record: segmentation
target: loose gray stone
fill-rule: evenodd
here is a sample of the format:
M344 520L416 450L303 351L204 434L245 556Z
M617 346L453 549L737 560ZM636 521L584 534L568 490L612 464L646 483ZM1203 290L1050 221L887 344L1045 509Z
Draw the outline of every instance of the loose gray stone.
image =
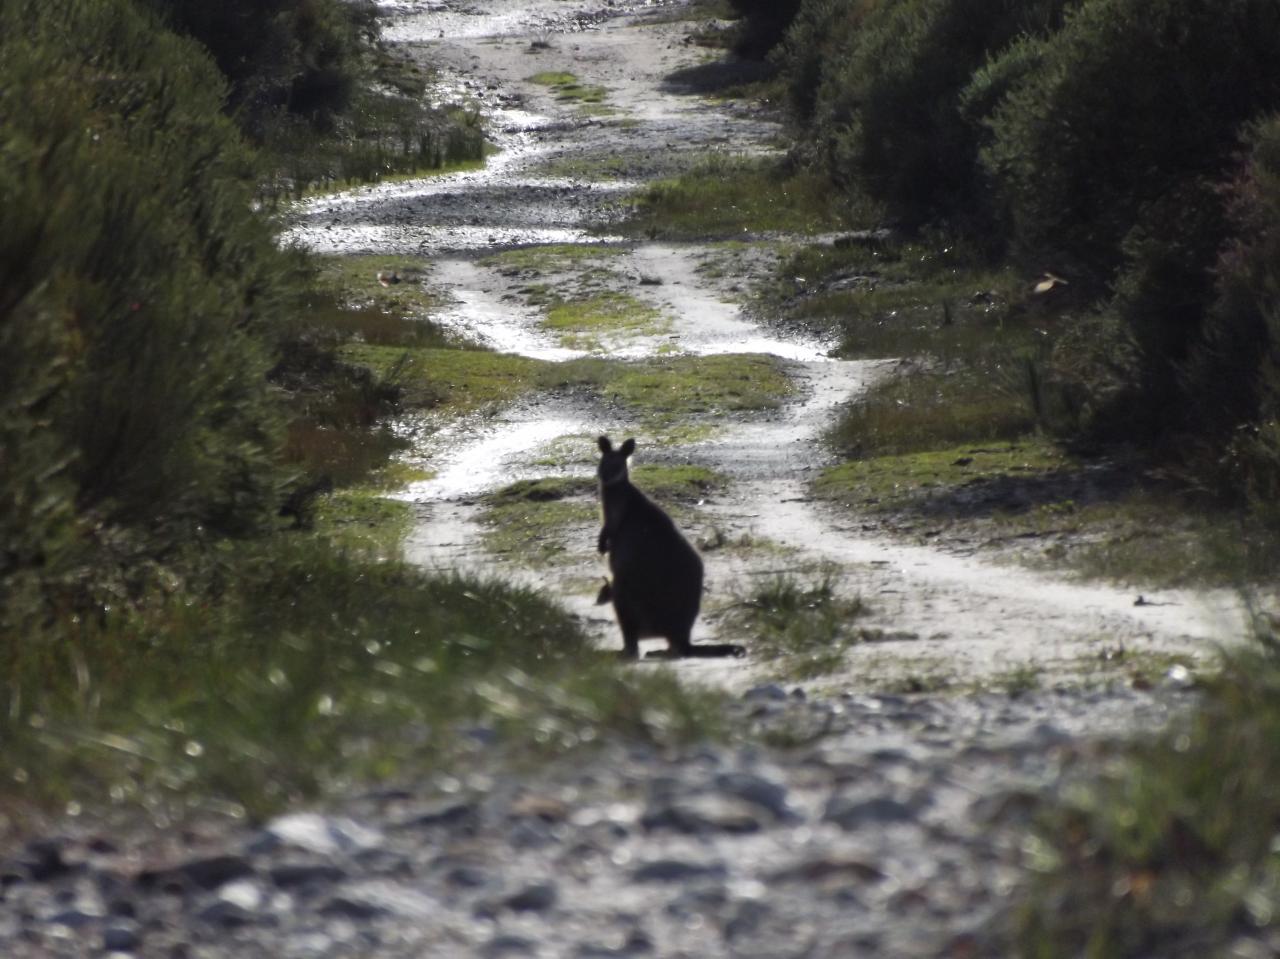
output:
M429 918L437 911L437 903L427 895L399 884L381 880L349 883L336 892L320 909L321 914L360 920L388 916L421 921Z
M884 878L884 872L873 863L859 857L832 855L821 855L816 857L802 859L778 869L770 874L770 880L776 883L799 882L823 885L833 881L845 884L851 881L878 881Z
M743 772L729 772L718 775L716 779L716 787L722 791L769 812L777 819L782 820L795 818L796 814L791 808L787 800L787 788L782 784L753 773Z
M425 828L441 826L455 827L474 818L478 810L477 804L473 800L449 798L419 807L396 822L393 828Z
M558 890L554 883L547 882L531 884L505 900L505 905L512 910L541 912L553 907L558 899Z
M676 859L658 859L643 864L633 870L632 877L635 882L656 882L679 881L704 878L723 878L727 871L723 863L717 862L701 863Z
M740 834L760 831L761 824L755 807L736 798L712 795L690 797L668 804L660 805L642 817L642 826L649 831L668 830L695 835L717 832Z
M865 826L874 826L915 821L916 813L907 803L888 797L879 796L868 799L854 799L843 796L835 796L829 802L823 816L825 821L834 822L844 829L852 831Z
M103 948L108 951L115 952L132 952L137 950L142 942L139 925L133 921L120 919L112 922L103 929Z
M271 867L268 874L275 885L280 888L287 889L302 886L312 886L330 884L345 880L348 875L346 870L331 863L299 863L283 863Z
M253 851L268 851L282 845L299 849L319 855L353 854L382 846L383 834L348 818L324 816L316 813L297 813L279 817L268 824L253 845Z
M747 702L780 702L787 700L787 692L783 687L777 684L769 683L753 687L743 694L742 699Z
M264 908L266 897L260 886L254 880L242 879L225 884L217 890L215 899L198 912L200 919L215 925L233 927L250 924L265 917Z
M195 887L201 889L212 890L228 882L254 874L254 866L247 857L239 855L217 855L195 859L164 869L146 871L139 875L139 881L144 887L159 886Z
M526 957L538 954L537 944L532 940L515 934L501 934L492 938L484 947L484 956L496 958L509 956Z
M107 909L99 902L81 899L67 908L60 909L49 916L48 923L61 925L74 929L78 929L99 922L107 916Z
M12 862L12 871L6 868L6 874L15 878L25 878L37 883L49 881L68 874L74 868L64 856L65 840L54 838L32 840Z
M445 874L445 881L451 885L463 888L481 888L488 885L492 882L492 877L489 872L477 866L466 864L451 867Z

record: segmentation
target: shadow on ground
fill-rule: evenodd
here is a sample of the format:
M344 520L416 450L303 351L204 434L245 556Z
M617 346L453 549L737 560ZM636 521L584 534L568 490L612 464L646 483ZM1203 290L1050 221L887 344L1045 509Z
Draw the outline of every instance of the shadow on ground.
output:
M972 519L988 518L998 514L1022 514L1038 508L1069 503L1080 506L1116 501L1135 488L1140 480L1132 469L1117 463L1104 463L1075 468L1067 468L1033 476L1022 477L1006 475L976 479L958 486L924 492L911 507L912 511L931 518Z
M723 92L739 86L770 80L777 74L776 68L770 64L757 61L744 60L730 57L724 60L679 69L667 75L662 84L662 89L666 92L688 95L703 95Z

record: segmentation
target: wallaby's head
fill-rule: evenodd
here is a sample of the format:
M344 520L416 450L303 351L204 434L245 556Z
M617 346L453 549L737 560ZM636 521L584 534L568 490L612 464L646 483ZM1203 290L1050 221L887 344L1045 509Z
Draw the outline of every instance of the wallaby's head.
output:
M627 459L635 452L635 441L632 437L624 441L616 450L607 436L599 436L598 445L601 452L601 457L597 473L601 485L609 485L627 480Z

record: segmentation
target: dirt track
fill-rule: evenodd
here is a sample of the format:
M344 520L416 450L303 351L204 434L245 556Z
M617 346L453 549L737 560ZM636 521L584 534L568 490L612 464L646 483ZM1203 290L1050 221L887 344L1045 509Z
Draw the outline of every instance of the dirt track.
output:
M584 241L614 247L610 281L662 308L670 328L625 335L589 347L616 357L756 351L783 357L794 384L793 398L771 413L724 416L690 443L658 447L641 435L642 455L712 467L730 478L724 490L689 512L694 537L771 543L770 549L708 549L708 611L696 638L732 638L720 613L752 575L776 568L835 567L844 590L864 596L883 641L851 647L841 670L805 690L764 682L774 665L758 654L740 662L643 664L740 691L723 720L743 735L741 745L701 744L676 753L633 743L604 743L546 766L509 768L487 726L465 731L471 754L462 771L333 797L325 812L293 811L258 829L236 826L157 837L60 836L34 844L6 872L0 954L25 959L90 955L293 959L468 957L774 959L1009 955L988 938L1025 874L1026 829L1040 796L1059 792L1102 742L1162 726L1194 702L1177 679L1134 690L1121 672L1096 689L1065 682L1105 649L1176 650L1204 656L1233 614L1225 597L1159 596L1162 605L1135 606L1133 592L1072 584L932 547L895 542L864 531L857 516L833 516L806 494L806 479L825 462L818 435L837 407L894 364L832 361L821 343L780 339L745 320L733 296L768 253L737 255L735 270L696 270L715 251L698 245L624 243L586 230L636 184L713 149L751 151L765 144L772 126L750 111L701 100L664 79L699 56L684 40L688 23L650 23L643 4L571 0L452 3L388 3L391 38L421 45L424 58L448 68L449 87L481 101L505 151L484 171L364 190L312 202L293 236L321 251L420 253L456 303L442 319L496 347L550 360L573 356L518 294L526 280L480 259L508 245ZM486 552L476 496L523 476L591 475L595 434L622 434L636 425L609 403L560 392L442 429L418 452L437 473L404 493L421 517L407 551L421 565L501 572L553 593L588 618L604 646L620 646L612 623L590 604L600 569L589 522L564 533L568 559L547 566ZM618 114L586 119L525 77L560 68L607 87ZM906 696L869 693L897 675L955 677L959 692ZM563 160L621 159L628 179L600 181L547 175ZM1041 688L1014 692L997 681L1020 663L1040 664ZM549 282L581 282L573 270Z
M780 412L723 418L702 441L655 451L645 435L638 436L643 457L711 466L732 478L731 488L703 505L691 523L694 538L749 536L787 549L787 568L835 567L846 591L864 596L873 612L868 628L917 641L855 648L831 687L879 682L899 671L938 673L974 683L1028 664L1067 679L1106 648L1204 655L1212 638L1231 634L1239 614L1230 595L1160 595L1158 604L1135 605L1136 591L1073 583L946 550L894 541L864 530L859 518L831 514L806 494L806 480L825 460L817 438L837 407L893 364L831 360L823 343L780 339L743 318L736 293L767 263L769 244L759 243L759 255L737 254L726 270L698 270L715 248L697 244L629 243L598 229L627 192L713 151L743 153L767 149L774 126L756 110L701 98L677 80L706 55L686 42L690 21L662 22L673 5L557 1L539 3L397 4L389 37L420 49L424 60L445 69L444 90L479 102L504 151L484 171L364 190L314 201L295 236L317 250L417 254L432 257L431 283L456 299L444 322L499 349L554 361L591 351L567 349L539 325L540 311L523 304L517 292L527 280L479 260L497 250L522 245L584 241L623 250L609 259L616 286L660 308L671 323L660 335L624 335L596 344L595 353L632 359L664 353L759 352L785 358L795 385L794 397ZM614 642L611 624L590 606L588 583L600 570L585 526L567 542L581 544L580 562L526 570L518 557L486 556L475 523L475 496L519 478L549 474L547 449L560 450L561 472L590 475L593 435L626 432L634 426L600 404L558 396L503 411L482 424L451 428L423 451L437 478L406 491L422 517L408 554L424 566L494 569L527 577L591 618L605 642ZM755 573L778 568L777 555L748 556L709 554L708 618L696 638L715 633L715 610L731 602ZM608 90L609 115L589 116L527 78L541 71L566 71ZM768 663L750 661L732 665L699 663L680 667L743 689L768 672ZM605 161L613 172L597 179L588 174ZM542 282L572 282L570 271Z

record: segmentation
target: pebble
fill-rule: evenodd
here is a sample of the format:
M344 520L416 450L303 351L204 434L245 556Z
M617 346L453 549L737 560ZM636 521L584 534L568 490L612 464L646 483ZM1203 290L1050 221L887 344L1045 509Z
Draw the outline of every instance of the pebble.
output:
M319 855L349 855L382 846L384 840L381 832L363 825L349 818L324 816L316 813L298 813L279 817L268 824L254 845L257 851L275 848L282 845Z
M439 911L436 901L425 894L405 885L379 880L345 883L319 909L322 914L360 920L388 916L411 920L423 920L431 917Z
M914 821L917 816L911 805L898 799L886 796L878 796L870 798L857 798L837 795L830 800L823 815L823 820L835 823L845 830L856 830L866 826L880 826Z
M555 884L547 882L531 884L505 900L506 907L516 911L526 911L541 912L551 908L556 904L559 894Z
M143 944L139 924L128 920L115 920L103 928L102 937L103 948L110 952L134 952Z

